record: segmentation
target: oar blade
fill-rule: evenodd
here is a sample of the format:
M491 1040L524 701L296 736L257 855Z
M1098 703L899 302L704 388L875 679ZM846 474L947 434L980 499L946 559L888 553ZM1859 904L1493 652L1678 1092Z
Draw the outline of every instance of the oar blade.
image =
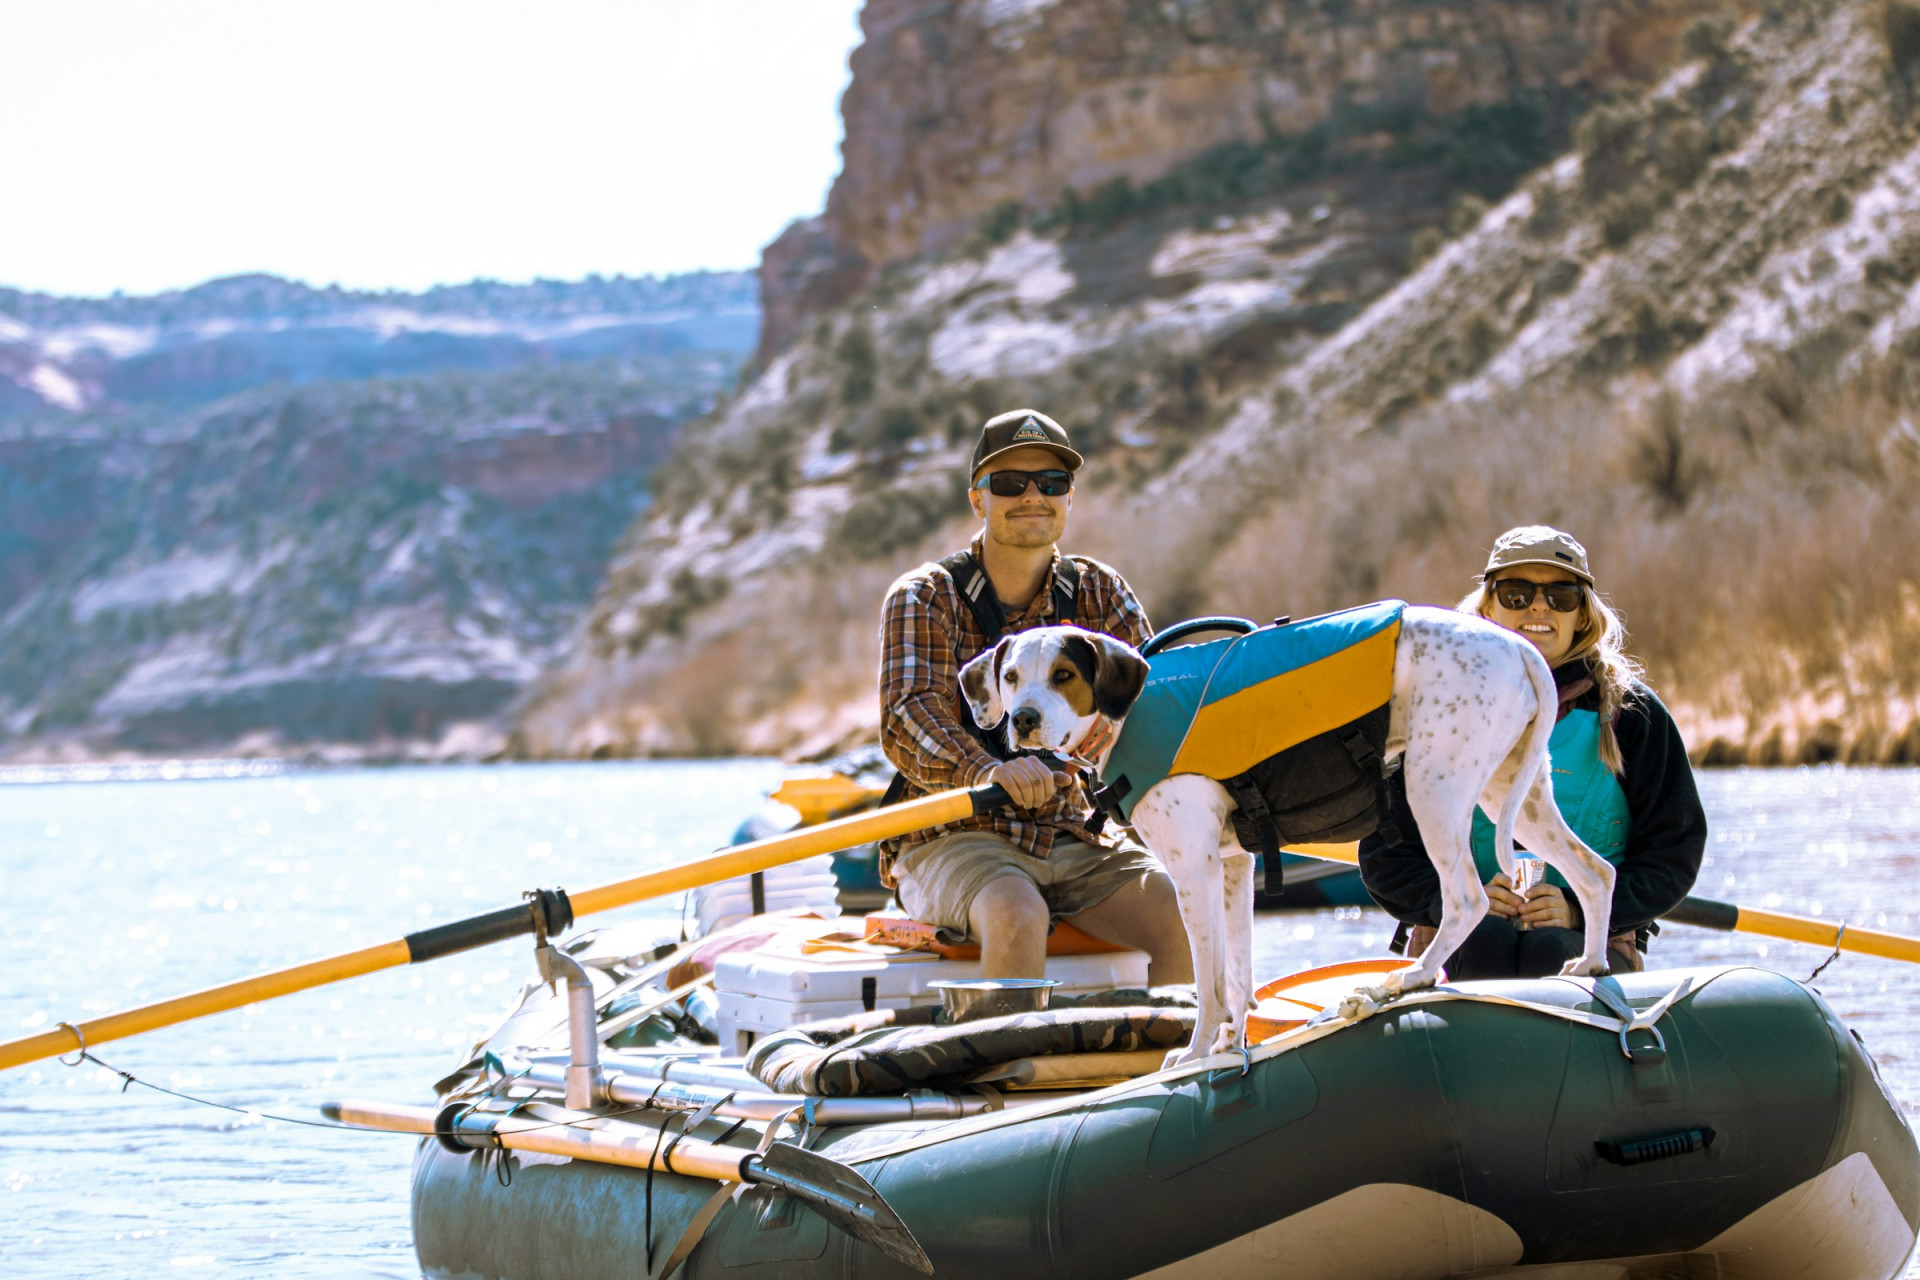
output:
M776 1143L748 1163L755 1181L781 1188L802 1201L836 1227L922 1273L933 1275L934 1265L910 1230L875 1188L850 1167L788 1143Z

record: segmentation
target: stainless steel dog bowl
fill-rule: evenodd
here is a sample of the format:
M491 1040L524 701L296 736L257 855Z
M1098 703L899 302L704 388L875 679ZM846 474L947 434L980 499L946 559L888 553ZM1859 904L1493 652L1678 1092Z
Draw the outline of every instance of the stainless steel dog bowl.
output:
M940 980L929 983L931 987L940 991L948 1021L953 1022L1043 1010L1048 1007L1051 989L1059 985L1055 979L1004 979Z

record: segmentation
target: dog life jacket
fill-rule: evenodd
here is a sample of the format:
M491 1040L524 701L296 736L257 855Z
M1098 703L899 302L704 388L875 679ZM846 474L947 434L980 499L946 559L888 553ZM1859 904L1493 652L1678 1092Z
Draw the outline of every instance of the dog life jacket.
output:
M1166 650L1149 659L1149 674L1105 763L1096 802L1109 817L1127 822L1138 799L1164 777L1198 773L1225 785L1237 808L1232 818L1241 847L1264 857L1267 893L1281 891L1281 844L1350 841L1384 827L1387 812L1381 790L1396 648L1404 602L1388 601L1300 621L1263 627L1241 636Z

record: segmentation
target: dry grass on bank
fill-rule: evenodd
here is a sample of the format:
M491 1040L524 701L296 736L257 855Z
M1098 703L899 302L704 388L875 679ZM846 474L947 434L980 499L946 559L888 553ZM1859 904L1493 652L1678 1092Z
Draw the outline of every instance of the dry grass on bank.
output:
M1308 450L1294 491L1238 536L1212 567L1204 594L1207 608L1259 616L1308 614L1386 596L1449 605L1466 592L1496 534L1517 523L1545 522L1566 528L1587 543L1601 584L1624 615L1651 683L1674 709L1698 758L1711 763L1827 761L1920 763L1920 380L1920 363L1895 357L1850 377L1844 387L1815 390L1791 365L1774 366L1739 393L1692 404L1655 392L1632 404L1577 397L1441 410L1346 441ZM1124 566L1131 537L1107 529L1108 554Z
M1495 535L1518 522L1564 526L1587 543L1603 587L1623 612L1651 683L1674 710L1697 759L1711 763L1920 763L1920 361L1891 359L1819 390L1788 365L1769 369L1739 393L1690 404L1655 391L1609 403L1591 395L1538 396L1410 415L1394 427L1336 439L1309 426L1277 442L1298 460L1293 481L1182 593L1183 611L1302 616L1389 596L1449 605L1466 592ZM873 738L879 601L898 572L964 544L972 525L957 519L884 558L760 578L738 607L695 615L684 635L592 672L554 673L545 713L523 720L516 750L541 756L767 753L808 759ZM1184 508L1172 503L1154 521L1120 524L1118 495L1091 489L1079 495L1068 546L1127 567L1143 562ZM1147 600L1159 625L1178 620L1170 601Z

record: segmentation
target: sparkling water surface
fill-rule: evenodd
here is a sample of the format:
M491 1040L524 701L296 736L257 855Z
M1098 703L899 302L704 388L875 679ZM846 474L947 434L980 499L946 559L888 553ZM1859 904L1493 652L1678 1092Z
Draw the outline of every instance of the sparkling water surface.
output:
M0 829L0 1040L369 944L514 902L530 886L591 887L713 850L782 774L773 761L502 766L175 777L156 771L71 782L0 770ZM218 1111L133 1087L100 1068L47 1062L0 1073L0 1254L8 1277L416 1277L407 1214L411 1137L337 1132ZM321 1101L345 1096L418 1103L532 972L525 938L416 967L403 967L98 1048L98 1057L147 1081L239 1107L316 1120ZM1700 778L1714 832L1699 895L1920 934L1920 770L1823 769L1715 771ZM1817 986L1866 1041L1911 1117L1920 1103L1920 966L1848 954L1821 974ZM1256 974L1261 978L1383 950L1391 922L1371 908L1262 914L1255 925ZM1750 961L1803 979L1827 954L1813 947L1671 926L1654 942L1657 965ZM655 922L663 938L679 931L677 898L606 916Z

